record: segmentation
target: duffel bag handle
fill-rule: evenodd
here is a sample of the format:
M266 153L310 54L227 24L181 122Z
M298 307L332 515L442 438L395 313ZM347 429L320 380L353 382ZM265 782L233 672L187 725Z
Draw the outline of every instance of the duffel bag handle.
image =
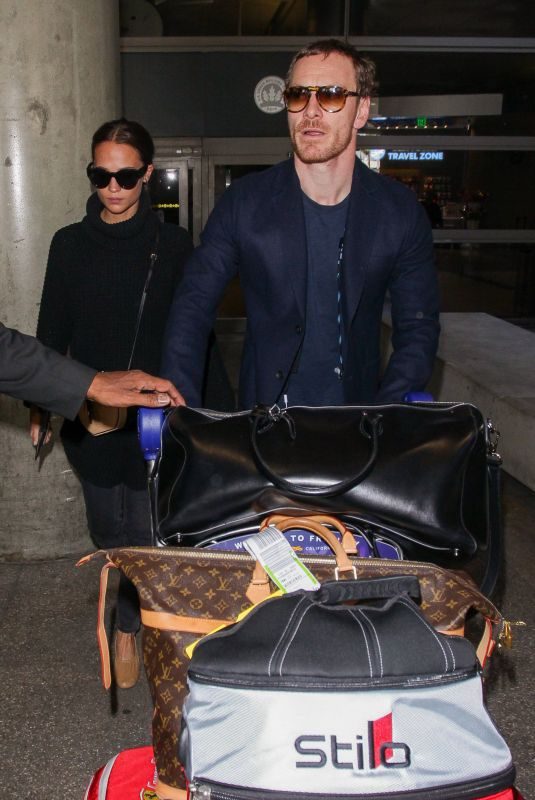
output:
M271 428L273 424L280 424L281 420L287 424L291 440L295 439L297 434L294 422L288 411L279 407L269 408L265 406L257 406L252 412L251 444L254 457L257 466L270 481L280 490L298 495L330 498L346 493L363 481L367 476L375 464L378 453L378 443L381 430L381 414L371 414L363 410L359 427L361 434L370 440L370 453L367 461L358 473L344 480L326 487L310 486L301 485L285 479L273 472L265 461L260 452L257 439Z
M354 535L340 519L331 515L311 513L306 513L305 519L318 523L325 527L327 535L332 532L325 526L329 526L338 530L341 536L341 543L345 552L349 554L357 554L358 550ZM296 515L284 514L272 514L261 523L260 530L264 529L268 525L274 525L279 528L281 524L286 524L284 530L288 530L292 528L299 529L302 518L300 515L304 512L301 509ZM331 548L334 553L334 547ZM328 543L330 546L330 538Z
M277 515L271 515L262 522L260 529L261 531L272 525L282 532L292 529L303 529L312 532L322 539L330 548L334 554L337 565L335 572L336 576L341 572L351 572L356 579L356 568L351 562L347 554L342 545L335 535L321 522L312 517L292 517Z
M334 605L350 601L360 601L376 599L387 599L403 594L407 595L416 600L421 600L420 584L418 577L413 575L400 575L369 579L338 581L329 581L322 584L321 588L316 591L314 595L317 601L326 605Z

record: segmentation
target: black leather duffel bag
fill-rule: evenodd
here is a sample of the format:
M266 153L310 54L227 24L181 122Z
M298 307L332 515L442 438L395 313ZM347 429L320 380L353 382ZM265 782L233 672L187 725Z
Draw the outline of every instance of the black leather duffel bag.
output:
M487 594L493 591L501 559L501 530L499 516L499 459L489 441L489 424L475 406L465 403L418 403L368 406L259 408L244 412L226 413L181 407L170 412L164 421L160 454L150 480L155 536L160 544L202 546L240 532L254 531L263 517L272 511L324 511L364 529L384 531L401 546L406 558L467 570Z

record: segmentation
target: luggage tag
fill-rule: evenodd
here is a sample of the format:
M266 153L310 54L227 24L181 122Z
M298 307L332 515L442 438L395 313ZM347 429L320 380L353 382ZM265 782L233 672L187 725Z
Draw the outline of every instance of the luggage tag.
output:
M240 537L243 547L261 564L272 581L279 588L266 599L271 599L299 589L310 591L314 591L320 587L320 583L299 558L281 531L274 526L269 526L260 533ZM251 612L259 603L255 603L243 611L237 616L236 620L217 627L204 636L199 638L184 649L186 656L191 659L194 651L199 642L206 638L241 620Z
M270 525L261 532L248 537L243 543L245 548L255 559L259 561L274 584L284 592L292 592L300 589L308 591L313 591L319 588L320 584L315 577L302 562L282 532L274 526Z

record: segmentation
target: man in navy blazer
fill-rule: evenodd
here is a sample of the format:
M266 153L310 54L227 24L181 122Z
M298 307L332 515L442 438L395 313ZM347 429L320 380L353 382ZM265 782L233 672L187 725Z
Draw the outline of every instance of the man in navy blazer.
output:
M411 189L371 171L356 158L356 135L367 121L374 82L374 64L345 42L325 40L312 44L294 56L287 78L285 97L294 158L234 182L215 207L177 290L168 324L162 371L176 385L189 405L199 405L206 346L222 293L230 279L238 273L246 304L247 324L240 376L239 401L242 408L285 401L292 405L363 404L401 401L407 392L423 390L431 374L439 336L439 303L431 230L426 214ZM391 298L393 353L381 377L380 336L383 307L387 292Z

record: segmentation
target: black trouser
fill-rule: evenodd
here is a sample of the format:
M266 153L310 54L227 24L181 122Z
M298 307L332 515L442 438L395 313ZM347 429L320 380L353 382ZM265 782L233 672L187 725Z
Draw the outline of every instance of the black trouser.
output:
M122 484L107 488L98 487L84 479L80 479L85 500L87 520L91 536L98 548L107 549L125 546L145 546L152 544L149 499L147 490L134 490ZM136 633L140 626L139 600L135 587L121 572L117 602L117 626L119 630L129 633Z

